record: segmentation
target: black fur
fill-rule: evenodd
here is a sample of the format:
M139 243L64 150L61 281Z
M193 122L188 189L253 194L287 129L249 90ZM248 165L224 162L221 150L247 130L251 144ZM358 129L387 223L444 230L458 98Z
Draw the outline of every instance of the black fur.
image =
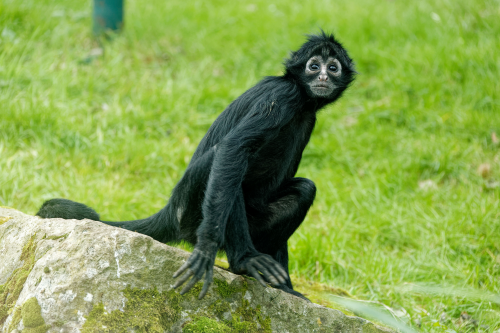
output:
M99 221L100 217L98 213L93 209L83 204L75 202L70 200L64 199L52 199L43 203L38 212L37 215L46 218L52 218L75 219L79 220L84 219L89 219Z
M190 280L181 292L186 292L205 275L205 282L199 298L204 296L212 280L213 266L217 250L222 249L226 251L231 270L236 273L251 275L264 285L264 280L279 288L298 296L303 296L293 290L288 273L288 258L287 241L302 222L315 197L316 187L311 180L294 177L316 121L316 111L338 99L353 80L355 75L354 66L345 49L333 37L322 32L318 35L309 36L308 41L285 62L286 71L283 76L265 78L230 104L214 122L200 143L184 175L174 189L168 204L159 212L143 220L105 223L148 235L161 242L188 241L195 245L193 254L174 276L184 273L177 281L175 288ZM309 89L308 82L316 83L319 77L304 74L305 64L312 56L335 57L342 65L341 76L327 76L336 87L328 97L318 97ZM97 213L84 205L61 199L54 199L44 203L37 215L42 217L83 218L99 220Z

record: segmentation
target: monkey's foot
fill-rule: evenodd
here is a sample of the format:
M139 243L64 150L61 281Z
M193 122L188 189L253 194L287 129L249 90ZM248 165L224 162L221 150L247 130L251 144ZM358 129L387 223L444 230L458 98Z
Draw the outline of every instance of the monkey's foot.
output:
M202 244L199 242L186 262L174 273L173 277L175 278L180 277L173 286L174 290L189 280L180 293L182 295L186 293L200 280L205 276L203 287L198 298L201 299L205 296L212 282L213 272L213 268L217 251L217 245L214 243L210 243Z
M248 257L242 260L242 262L235 267L230 268L235 274L244 274L255 278L262 286L267 287L266 281L270 283L271 285L276 287L286 283L287 279L289 279L288 275L281 265L270 256L266 254L259 254L252 257Z

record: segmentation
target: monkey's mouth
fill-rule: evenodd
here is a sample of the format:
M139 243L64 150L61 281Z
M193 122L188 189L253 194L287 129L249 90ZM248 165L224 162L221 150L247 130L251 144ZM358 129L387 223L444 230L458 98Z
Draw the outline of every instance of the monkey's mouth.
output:
M317 89L331 89L334 87L327 85L315 85L313 86L312 87L312 88Z
M318 84L310 85L310 88L313 95L317 97L326 97L331 95L334 90L335 86L336 85L329 85L325 83L320 83Z
M309 85L312 95L318 97L326 97L331 95L336 87L336 85L332 82L310 82Z

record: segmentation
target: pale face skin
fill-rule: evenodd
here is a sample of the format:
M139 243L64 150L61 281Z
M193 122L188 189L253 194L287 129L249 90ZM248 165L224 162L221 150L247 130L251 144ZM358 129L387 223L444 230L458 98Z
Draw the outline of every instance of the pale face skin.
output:
M306 64L305 73L306 75L311 77L311 81L308 84L313 94L319 97L326 97L332 94L336 86L332 79L332 78L341 76L342 67L340 63L336 58L330 57L326 60L321 56L317 55L310 58Z

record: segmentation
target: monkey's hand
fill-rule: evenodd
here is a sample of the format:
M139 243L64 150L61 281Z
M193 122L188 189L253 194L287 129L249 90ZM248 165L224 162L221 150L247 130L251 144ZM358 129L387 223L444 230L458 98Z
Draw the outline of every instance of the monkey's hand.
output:
M192 276L192 277L180 292L181 295L187 293L196 283L202 279L203 275L205 275L204 284L198 298L201 299L205 296L212 282L213 274L213 269L218 248L214 242L210 244L200 245L196 245L193 252L186 262L174 273L173 277L176 278L185 272L176 282L173 287L175 289L182 285Z
M246 274L255 278L262 286L267 287L265 280L267 280L272 286L277 287L286 283L289 278L288 275L281 265L270 256L261 253L256 256L245 258L235 270L239 274Z

